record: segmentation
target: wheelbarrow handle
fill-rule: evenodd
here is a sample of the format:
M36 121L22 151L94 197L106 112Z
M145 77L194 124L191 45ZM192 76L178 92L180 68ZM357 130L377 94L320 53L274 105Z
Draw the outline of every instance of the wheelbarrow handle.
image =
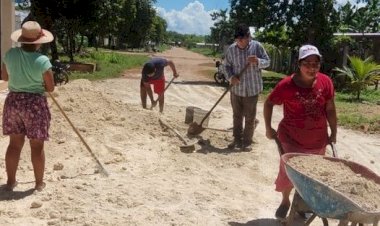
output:
M333 157L334 157L338 158L338 152L336 148L336 144L337 143L331 142L329 143L332 149Z
M281 157L284 153L284 149L283 151L282 145L280 141L277 136L277 133L276 136L274 138L275 142L277 146L278 151Z

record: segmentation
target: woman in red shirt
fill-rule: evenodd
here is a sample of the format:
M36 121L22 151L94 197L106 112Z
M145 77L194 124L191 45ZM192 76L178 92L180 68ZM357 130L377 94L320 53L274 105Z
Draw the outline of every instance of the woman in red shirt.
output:
M319 72L321 61L321 55L316 47L311 45L305 45L300 48L298 63L298 70L293 74L280 81L273 90L265 102L264 107L264 114L267 138L273 139L277 136L282 146L284 153L294 152L316 154L324 155L328 143L332 142L336 143L337 125L337 120L334 99L334 88L331 79L326 75ZM282 201L276 212L276 218L281 219L285 219L290 206L290 201L289 197L293 186L286 174L283 162L280 161L280 169L275 183L277 191L282 193ZM279 124L277 132L272 127L271 119L274 105L283 105L283 118ZM328 134L328 124L330 128L330 137Z

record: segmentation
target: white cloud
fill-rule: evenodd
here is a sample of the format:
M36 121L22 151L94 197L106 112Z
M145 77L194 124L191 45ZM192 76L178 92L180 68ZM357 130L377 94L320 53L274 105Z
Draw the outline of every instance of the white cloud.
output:
M185 34L189 34L206 35L210 34L210 27L214 26L214 22L211 18L210 14L218 10L214 10L206 11L204 5L196 0L190 3L185 7L181 10L172 10L168 11L161 7L157 7L156 10L160 16L166 20L168 27L168 31L175 31L179 33ZM356 0L337 0L337 5L343 5L349 1L353 4L356 4ZM359 6L363 6L364 4L360 2Z
M210 14L216 10L206 11L203 4L198 1L193 2L188 4L186 7L179 11L175 10L167 11L163 8L159 7L156 9L159 15L164 18L167 22L168 26L168 30L173 31L184 34L192 34L203 35L210 34L210 27L212 27L214 23L211 18Z

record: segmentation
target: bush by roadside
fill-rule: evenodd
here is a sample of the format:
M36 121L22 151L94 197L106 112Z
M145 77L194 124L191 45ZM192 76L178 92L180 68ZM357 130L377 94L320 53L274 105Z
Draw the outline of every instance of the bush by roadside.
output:
M90 80L97 80L111 78L119 77L122 73L124 71L131 68L141 67L149 58L148 55L140 54L139 55L135 54L121 53L109 51L100 50L96 51L90 48L88 51L80 55L75 57L75 62L80 63L91 63L96 64L96 71L92 73L74 72L70 73L70 80L75 79L84 78ZM63 57L62 61L68 60Z

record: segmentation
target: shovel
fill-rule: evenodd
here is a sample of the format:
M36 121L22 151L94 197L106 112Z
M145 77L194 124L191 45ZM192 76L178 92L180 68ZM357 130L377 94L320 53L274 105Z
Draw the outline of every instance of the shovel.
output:
M169 87L176 77L174 77L174 75L168 84L165 88L163 92L164 93L168 88ZM156 106L159 98L159 95L157 98L153 103L150 109L151 110Z
M231 86L232 85L228 86L224 92L214 105L207 113L201 121L199 125L197 122L193 122L190 124L187 132L191 135L197 135L203 132L206 128L202 127L202 125L206 119L210 115L213 110L219 103L224 97L227 94L231 87ZM240 73L235 76L239 78L245 71L246 71L250 64L249 63L244 66L244 67L240 72Z
M184 144L185 145L181 145L180 148L181 151L187 153L193 152L195 149L195 145L197 142L198 141L190 143L177 131L177 130L172 127L162 119L160 118L159 117L159 122L163 125L168 128L176 134L181 140Z

